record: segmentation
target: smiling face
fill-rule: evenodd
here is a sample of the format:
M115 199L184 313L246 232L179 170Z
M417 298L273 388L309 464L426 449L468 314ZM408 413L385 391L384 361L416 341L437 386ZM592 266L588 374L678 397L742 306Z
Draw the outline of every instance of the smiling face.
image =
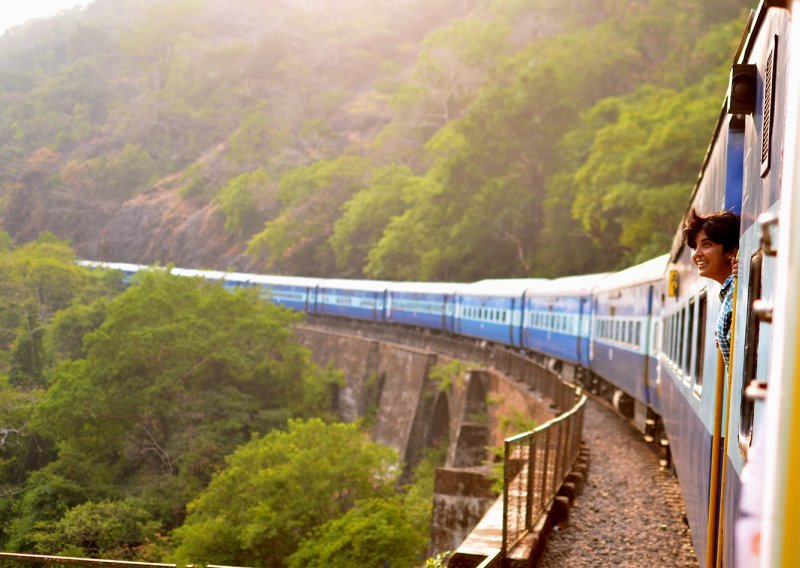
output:
M724 283L725 279L731 274L732 270L731 260L736 255L736 249L724 253L722 244L713 242L708 238L702 229L697 234L695 240L697 246L691 256L692 260L698 268L700 275L714 280L720 283Z

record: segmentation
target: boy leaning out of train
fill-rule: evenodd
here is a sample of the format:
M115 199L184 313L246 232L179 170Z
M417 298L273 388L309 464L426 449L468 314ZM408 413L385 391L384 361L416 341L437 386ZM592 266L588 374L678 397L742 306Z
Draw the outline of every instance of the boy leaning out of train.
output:
M725 369L728 369L730 354L730 332L732 320L734 279L738 269L738 257L740 222L739 216L729 211L721 211L705 216L699 215L693 207L685 219L683 230L684 242L694 251L691 257L698 269L700 275L721 283L720 298L721 305L715 329L716 341L724 359Z

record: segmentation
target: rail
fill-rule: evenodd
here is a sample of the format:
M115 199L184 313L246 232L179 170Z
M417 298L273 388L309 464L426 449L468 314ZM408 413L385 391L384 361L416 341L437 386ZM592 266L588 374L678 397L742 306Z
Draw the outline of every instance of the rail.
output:
M584 410L587 397L568 385L564 385L577 401L571 409L533 430L506 439L504 444L503 527L501 556L503 556L524 538L534 527L540 518L549 508L579 455L584 416Z

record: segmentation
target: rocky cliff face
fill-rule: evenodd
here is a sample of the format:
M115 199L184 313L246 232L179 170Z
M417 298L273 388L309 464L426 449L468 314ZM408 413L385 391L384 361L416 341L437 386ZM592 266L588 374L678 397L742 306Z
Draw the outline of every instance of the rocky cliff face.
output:
M115 212L106 219L93 238L75 243L77 254L86 258L149 264L156 263L172 263L177 266L228 269L251 271L255 269L250 260L244 256L245 243L237 242L224 229L224 218L212 204L197 205L180 197L176 188L161 186L122 204Z
M234 237L224 229L225 219L214 201L198 201L181 196L181 190L185 184L182 172L165 178L143 193L123 202L58 186L51 183L63 160L55 155L29 164L5 207L0 224L16 242L22 243L35 239L41 232L48 231L61 238L69 240L79 257L84 259L145 264L173 264L180 267L246 271L257 272L256 263L244 254L247 239ZM196 162L215 170L226 146L219 145L212 148Z
M17 196L3 223L17 243L32 240L42 231L49 231L71 242L78 256L85 259L146 264L173 264L177 266L256 271L255 264L243 254L247 243L239 242L224 230L224 218L213 204L197 204L181 198L172 180L119 205L98 203L79 203L66 194L49 195L46 203L33 199L36 188Z

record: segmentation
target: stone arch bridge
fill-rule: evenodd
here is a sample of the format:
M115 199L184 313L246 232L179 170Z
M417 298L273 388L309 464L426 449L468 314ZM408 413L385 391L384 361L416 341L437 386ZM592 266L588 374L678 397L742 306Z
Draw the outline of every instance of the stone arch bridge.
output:
M437 470L431 553L455 549L497 498L490 488L487 464L495 459L491 447L502 447L505 437L548 421L572 402L557 400L559 390L553 387L555 375L543 365L504 347L409 329L336 319L312 318L296 328L297 337L311 350L317 364L330 365L343 371L344 383L337 394L339 415L347 422L365 417L371 424L374 438L396 449L406 464L416 464L428 447L447 444L446 466Z

